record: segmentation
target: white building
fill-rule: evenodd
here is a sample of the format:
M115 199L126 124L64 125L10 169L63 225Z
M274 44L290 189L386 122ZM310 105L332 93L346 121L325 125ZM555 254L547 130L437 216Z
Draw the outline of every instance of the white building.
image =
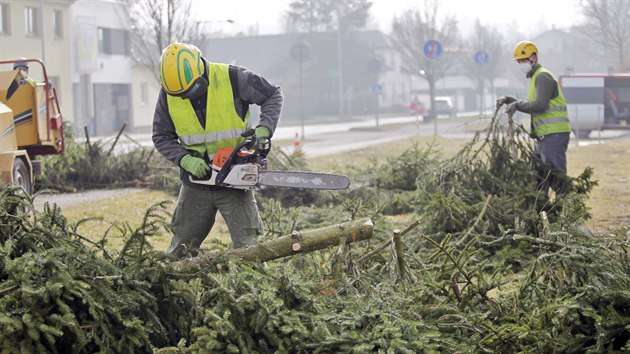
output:
M69 58L71 39L69 8L74 0L0 0L0 60L9 60L24 57L30 59L42 59L46 66L48 78L52 83L58 95L64 120L73 122L73 103L72 84L70 78L72 70ZM43 81L43 72L38 64L30 64L29 75L38 81ZM10 66L0 68L0 70L11 70Z
M130 54L131 48L127 11L123 3L117 1L97 0L78 0L71 7L73 38L72 52L73 70L72 82L74 87L75 103L76 129L82 131L84 126L88 127L89 135L113 135L127 123L126 132L150 131L155 103L159 86L149 69L135 64Z

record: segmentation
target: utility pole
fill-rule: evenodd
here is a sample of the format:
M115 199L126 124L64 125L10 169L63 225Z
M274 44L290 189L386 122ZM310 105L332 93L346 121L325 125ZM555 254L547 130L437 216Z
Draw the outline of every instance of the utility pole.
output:
M41 58L44 63L46 62L45 55L45 40L44 19L44 0L39 0L40 7L39 20L39 29L41 41Z
M339 3L338 1L336 8L338 24L337 33L337 50L338 58L337 56L338 66L338 86L339 96L338 98L339 102L338 111L339 119L341 120L343 116L344 102L344 95L343 88L344 90L343 77L343 67L342 38L342 30L341 26L342 22L341 17L341 12Z

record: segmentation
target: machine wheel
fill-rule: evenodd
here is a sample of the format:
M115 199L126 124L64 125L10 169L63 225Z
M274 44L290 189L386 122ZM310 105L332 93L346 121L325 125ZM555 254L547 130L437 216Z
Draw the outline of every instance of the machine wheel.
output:
M588 138L589 134L590 134L591 130L574 130L574 133L578 139L584 139Z
M20 186L30 195L32 190L32 188L29 169L24 161L20 158L16 158L13 165L13 184Z

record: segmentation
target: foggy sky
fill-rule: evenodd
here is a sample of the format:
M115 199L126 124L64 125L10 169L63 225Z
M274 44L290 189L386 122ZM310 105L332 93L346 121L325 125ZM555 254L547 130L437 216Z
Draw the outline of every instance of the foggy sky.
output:
M462 30L467 31L478 17L485 24L492 24L501 30L516 31L533 36L553 27L560 28L567 28L581 20L581 13L578 0L456 0L434 0L439 1L442 14L450 13L456 16ZM257 28L260 34L272 34L282 32L282 15L286 11L291 0L247 0L209 1L195 0L200 8L201 13L205 13L204 19L208 21L218 21L211 24L215 30L219 30L226 34L246 33ZM372 0L373 4L370 10L372 21L368 27L379 29L389 33L392 16L401 14L406 9L416 9L424 4L424 0ZM220 22L228 19L234 20L235 23Z

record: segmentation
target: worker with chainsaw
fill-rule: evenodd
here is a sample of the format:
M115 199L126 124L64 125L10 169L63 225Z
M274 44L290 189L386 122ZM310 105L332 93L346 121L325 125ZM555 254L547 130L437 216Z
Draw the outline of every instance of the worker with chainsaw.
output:
M527 100L519 100L510 96L501 97L497 101L497 108L505 104L508 115L513 115L517 110L531 115L530 135L536 140L534 154L540 158L544 164L548 167L546 171L539 171L539 189L545 189L548 185L556 192L561 189L567 170L566 155L571 129L569 121L566 102L558 81L550 71L541 66L538 60L538 50L534 43L527 41L520 41L514 48L513 57L525 77L530 79Z
M246 138L251 139L255 150L269 149L269 141L277 126L283 102L282 89L243 67L225 64L208 62L197 47L182 43L173 43L164 49L158 65L162 88L155 108L152 139L157 150L167 159L180 167L180 179L182 183L173 219L174 235L166 253L180 258L188 254L194 255L214 225L217 211L221 212L229 230L234 249L254 244L262 233L262 222L254 195L252 190L235 189L222 186L197 184L196 180L212 173L210 165L214 155L220 147L234 148ZM249 118L249 104L260 105L260 119L256 128L251 128Z

